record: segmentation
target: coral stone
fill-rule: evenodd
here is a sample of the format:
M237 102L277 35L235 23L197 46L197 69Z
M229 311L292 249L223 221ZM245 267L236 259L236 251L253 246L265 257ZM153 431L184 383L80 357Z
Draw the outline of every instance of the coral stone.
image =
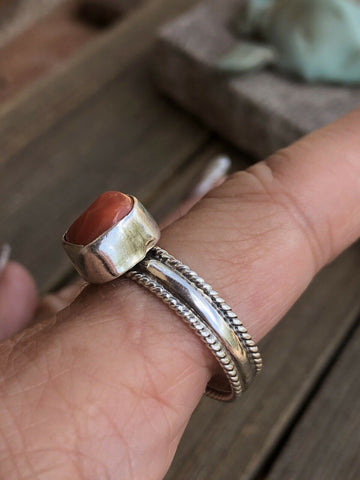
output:
M130 213L133 207L133 202L132 198L122 193L114 191L109 191L100 195L75 221L68 230L65 237L68 242L79 245L86 245L90 243L115 225L126 216Z

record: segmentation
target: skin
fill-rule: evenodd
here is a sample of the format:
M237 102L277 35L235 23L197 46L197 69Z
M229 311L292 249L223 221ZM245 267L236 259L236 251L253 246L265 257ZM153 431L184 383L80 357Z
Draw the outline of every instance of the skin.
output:
M23 266L16 262L9 262L0 275L0 339L6 338L15 332L20 330L30 323L33 318L38 302L38 297L36 285L31 275Z
M125 278L106 285L86 287L73 303L68 304L78 292L72 288L41 301L41 314L34 326L0 343L0 426L0 477L8 480L31 479L118 479L161 479L165 475L187 423L209 379L217 369L216 362L198 339L167 307L146 291ZM302 293L318 270L358 238L360 233L360 110L355 112L279 152L267 160L236 174L212 191L187 214L164 230L161 245L189 265L210 283L228 302L238 314L256 340L260 340L279 320Z

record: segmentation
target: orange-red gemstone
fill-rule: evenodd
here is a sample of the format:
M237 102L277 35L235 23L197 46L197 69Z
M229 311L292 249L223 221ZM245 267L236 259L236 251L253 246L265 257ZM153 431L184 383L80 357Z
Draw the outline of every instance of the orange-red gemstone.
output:
M99 196L74 222L67 231L66 236L66 240L71 243L79 245L86 245L90 243L112 227L129 214L133 207L133 202L132 198L122 193L114 191L108 191Z

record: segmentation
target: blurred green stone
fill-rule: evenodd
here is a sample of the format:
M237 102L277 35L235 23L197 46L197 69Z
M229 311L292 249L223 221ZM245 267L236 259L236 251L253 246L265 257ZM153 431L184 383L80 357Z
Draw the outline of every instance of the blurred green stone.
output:
M240 73L273 64L277 69L296 75L307 81L353 84L360 83L360 2L356 0L249 0L235 21L235 30L241 37L237 45L219 61L218 67L223 70ZM254 43L248 43L253 38Z

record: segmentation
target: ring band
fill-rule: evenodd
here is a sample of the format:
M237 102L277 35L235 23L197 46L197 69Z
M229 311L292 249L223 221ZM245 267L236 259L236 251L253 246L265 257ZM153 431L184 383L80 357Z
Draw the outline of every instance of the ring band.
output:
M208 284L188 267L159 247L154 247L145 258L126 275L151 291L171 308L196 332L212 351L224 371L227 381L215 386L210 382L206 390L207 395L220 400L228 401L240 395L250 384L257 373L261 370L262 362L258 349L243 325L230 308Z
M155 246L160 236L158 227L152 217L135 197L126 197L132 201L131 210L119 220L115 214L115 221L97 237L85 245L73 243L74 239L69 237L69 232L90 227L83 222L91 217L91 212L99 212L99 202L102 206L102 195L70 228L63 238L63 245L78 272L90 283L104 283L124 274L153 293L177 313L187 325L191 327L216 357L224 373L223 378L214 377L209 383L206 390L207 395L218 400L229 401L239 396L250 384L262 367L262 360L257 346L242 323L221 297L200 277L188 267L159 247ZM124 200L119 192L110 192L115 199L117 193L114 214ZM110 208L108 204L106 213Z

